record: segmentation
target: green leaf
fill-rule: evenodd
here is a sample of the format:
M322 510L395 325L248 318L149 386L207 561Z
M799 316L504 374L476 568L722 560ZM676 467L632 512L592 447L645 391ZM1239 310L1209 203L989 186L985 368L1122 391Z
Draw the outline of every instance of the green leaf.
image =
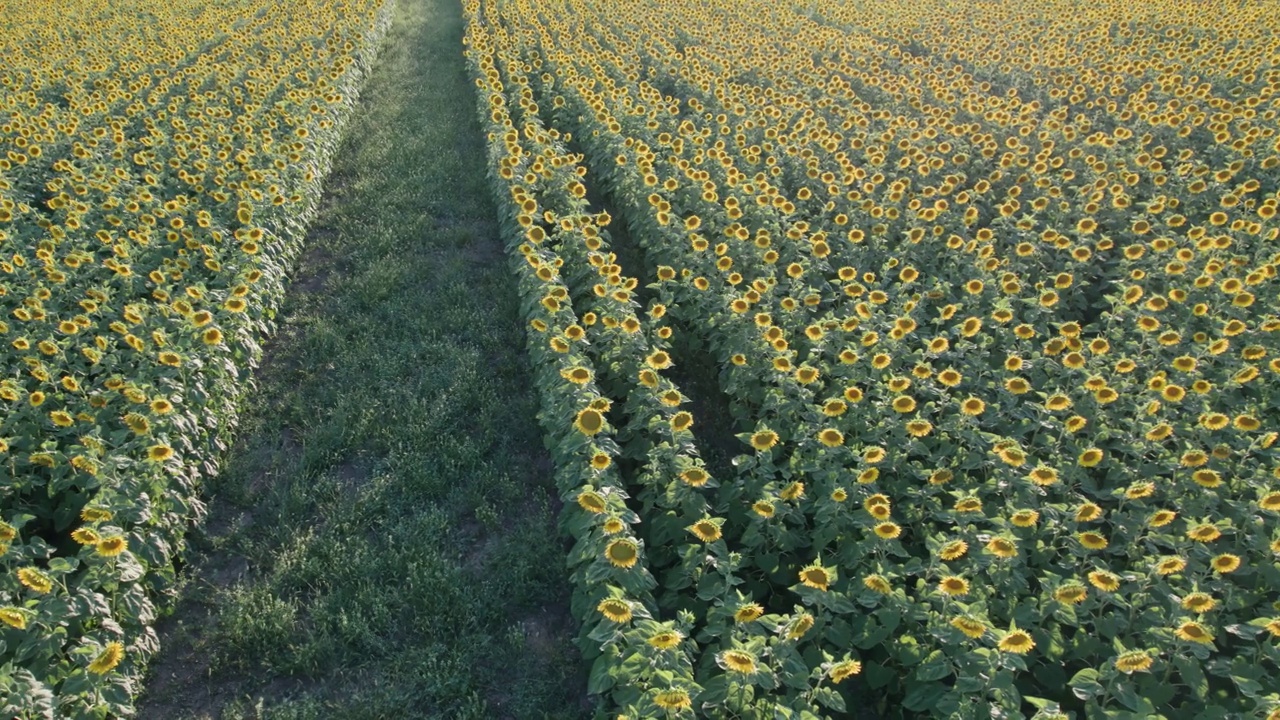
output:
M946 686L936 682L931 682L920 684L914 684L903 700L903 707L914 712L924 712L931 709L947 692Z

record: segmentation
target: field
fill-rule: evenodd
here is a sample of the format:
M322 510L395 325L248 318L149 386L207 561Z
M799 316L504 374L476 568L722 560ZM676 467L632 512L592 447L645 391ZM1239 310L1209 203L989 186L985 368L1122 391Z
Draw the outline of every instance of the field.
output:
M24 718L158 717L1051 718L1280 718L1280 410L1277 266L1280 262L1280 17L1273 3L867 2L464 0L0 2L0 715Z

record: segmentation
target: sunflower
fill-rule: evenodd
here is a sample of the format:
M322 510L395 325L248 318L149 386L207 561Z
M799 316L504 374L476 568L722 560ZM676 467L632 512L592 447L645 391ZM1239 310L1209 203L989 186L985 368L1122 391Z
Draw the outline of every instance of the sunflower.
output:
M1006 634L998 643L998 648L1003 651L1018 654L1025 654L1035 647L1035 643L1030 634L1024 631L1016 629Z
M945 561L952 561L962 557L968 552L968 543L962 540L955 540L945 544L939 548L938 554L941 559Z
M1137 672L1145 672L1152 666L1153 661L1150 655L1144 651L1128 651L1115 658L1114 663L1117 669L1126 674L1131 674Z
M826 428L818 432L818 439L825 447L836 447L841 446L844 442L844 436L840 431L834 428Z
M636 542L628 538L623 538L610 542L605 550L605 557L614 567L628 569L636 565L639 557L639 547Z
M1059 586L1054 592L1054 599L1062 603L1071 605L1078 604L1086 598L1088 592L1086 587L1081 583L1072 581Z
M1160 559L1155 566L1155 571L1160 575L1170 575L1181 571L1186 567L1187 563L1183 558L1175 556L1169 556Z
M729 671L744 674L750 674L755 672L757 668L755 656L743 650L728 650L718 654L717 659L722 668Z
M108 643L104 648L90 663L87 669L92 673L101 675L109 672L117 666L122 660L124 656L124 645L116 640Z
M653 703L664 710L673 711L680 711L692 708L692 701L689 693L683 690L676 689L659 692L653 695Z
M1049 486L1057 483L1059 479L1058 472L1054 469L1044 465L1041 465L1032 470L1027 477L1034 484L1042 486Z
M1097 448L1088 448L1079 455L1078 462L1080 466L1088 468L1097 466L1104 459L1104 452Z
M976 397L972 396L961 402L961 412L966 415L973 416L978 416L984 411L986 406L984 401Z
M954 506L954 511L962 513L972 513L981 512L982 508L982 502L979 498L973 497L963 498L957 501Z
M1200 644L1209 644L1213 642L1214 637L1207 627L1197 622L1193 621L1187 621L1180 624L1175 630L1175 634L1179 639Z
M825 416L830 417L837 417L843 415L847 409L847 405L845 401L838 399L833 399L827 401L824 405L822 411Z
M1020 448L1013 444L1003 444L995 447L994 452L999 459L1006 464L1012 467L1019 467L1025 464L1027 459L1025 452Z
M661 350L656 350L646 357L645 364L652 369L659 370L670 368L673 364L669 354Z
M901 530L900 526L892 522L883 522L878 524L874 528L874 533L882 539L895 539L901 535Z
M1258 501L1258 505L1261 509L1269 511L1280 511L1280 491L1274 491L1262 496Z
M573 384L584 385L592 380L593 374L591 370L585 367L577 366L561 371L561 376Z
M604 426L604 417L598 410L589 407L580 411L577 415L573 424L574 428L584 435L589 436L593 436L600 432Z
M684 471L679 475L683 482L693 487L701 487L707 484L710 479L710 475L703 468L695 467Z
M656 633L648 638L648 644L658 649L666 650L677 647L684 638L679 632L667 630Z
M987 631L987 625L979 620L970 617L960 616L949 621L949 624L959 630L966 636L972 639L977 639L982 637Z
M606 619L616 623L625 623L630 621L633 615L630 604L620 599L614 598L606 598L597 605L597 611L601 613Z
M1016 557L1018 553L1017 545L1015 541L1009 538L1001 537L994 537L985 546L987 551L1001 558L1006 559Z
M1149 518L1148 523L1151 527L1162 527L1169 524L1177 517L1177 513L1170 510L1163 509L1157 511Z
M585 510L594 514L599 514L605 512L607 508L606 502L603 496L592 490L584 490L577 496L577 503Z
M25 630L29 619L28 611L14 606L0 607L0 621L9 626L19 630Z
M1076 511L1075 518L1076 522L1090 522L1096 520L1102 516L1103 512L1102 508L1096 504L1091 502L1086 502L1078 507Z
M1192 474L1192 478L1194 482L1203 487L1212 489L1220 486L1223 482L1219 473L1215 470L1204 468L1196 469Z
M681 411L674 414L669 421L670 426L673 431L680 432L688 430L693 425L693 418L692 414L686 411Z
M805 567L799 571L799 578L802 584L808 587L824 591L828 590L830 583L834 582L835 578L833 572L817 564L812 564Z
M897 412L903 414L913 412L916 408L916 401L910 396L904 395L895 398L892 404L892 408Z
M746 623L753 622L763 616L764 610L762 606L756 603L749 603L738 607L733 616L735 622L740 623Z
M1234 572L1241 566L1242 562L1241 558L1236 555L1228 553L1216 555L1211 561L1211 566L1214 572L1220 574L1226 574Z
M1031 509L1021 509L1014 512L1010 517L1010 522L1017 527L1031 527L1036 525L1040 516L1039 512Z
M804 614L799 617L788 627L786 635L787 639L792 640L796 640L801 638L812 628L815 623L815 618L809 614Z
M1211 596L1206 593L1200 592L1194 592L1185 596L1180 603L1182 608L1196 613L1201 614L1212 610L1217 605L1217 601Z
M769 430L754 432L750 438L750 444L755 450L763 452L770 449L776 445L779 439L776 432Z
M1199 542L1206 543L1214 541L1221 537L1222 533L1215 526L1207 524L1201 524L1187 531L1186 536L1190 539Z
M1113 573L1106 571L1097 570L1091 572L1087 575L1089 582L1097 589L1108 592L1115 592L1120 586L1121 582L1121 578Z
M851 660L846 660L833 665L828 672L828 676L833 684L839 684L844 680L860 673L862 669L862 665L859 661Z
M100 539L96 544L95 548L98 555L105 557L114 557L119 555L125 551L128 545L126 538L120 535L114 535Z
M887 579L881 575L877 574L866 576L863 581L863 585L868 589L881 594L889 594L891 591L891 585Z
M946 576L939 581L938 588L941 592L949 596L962 596L968 593L970 588L969 582L963 578L958 576Z
M755 513L760 516L767 519L773 517L776 511L774 504L766 500L760 500L753 503L752 508Z
M685 528L691 533L704 543L713 542L721 538L721 530L720 525L710 518L704 518Z

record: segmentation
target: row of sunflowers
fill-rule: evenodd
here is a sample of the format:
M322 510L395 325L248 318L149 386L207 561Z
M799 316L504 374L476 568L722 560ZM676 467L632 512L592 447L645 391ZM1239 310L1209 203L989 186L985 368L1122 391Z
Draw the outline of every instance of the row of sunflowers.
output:
M0 27L0 379L0 714L18 718L95 718L130 715L142 670L157 648L156 603L171 593L184 532L204 515L198 491L224 450L264 334L268 332L342 128L388 23L391 4L371 0L211 3L182 0L161 4L112 0L7 2Z
M571 561L600 569L575 576L586 598L609 594L646 607L644 620L581 602L585 644L612 665L593 674L615 717L826 717L868 707L882 716L995 717L1280 717L1280 467L1276 454L1277 298L1280 75L1276 20L1260 6L1173 8L1156 0L1083 6L1063 0L961 6L947 1L838 3L477 0L467 3L469 52L493 149L492 173L515 254L540 280L522 285L541 383L564 386L559 341L597 383L577 404L545 405L544 423L565 468L567 447L597 437L576 413L589 401L624 419L608 453L627 460L605 493L585 494L582 472L563 477L566 524L579 542ZM734 418L693 418L676 389L663 412L664 368L705 347ZM713 478L695 460L702 423L732 422L742 444L730 476ZM639 293L609 247L611 213L640 247L652 281ZM645 296L648 310L628 325L627 303ZM661 461L666 441L687 451L675 465ZM671 327L697 337L673 353ZM588 312L556 321L565 299Z

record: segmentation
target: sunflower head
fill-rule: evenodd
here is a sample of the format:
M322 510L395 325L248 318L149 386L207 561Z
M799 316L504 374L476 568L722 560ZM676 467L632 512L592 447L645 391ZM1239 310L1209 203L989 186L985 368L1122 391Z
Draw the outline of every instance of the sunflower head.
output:
M755 672L757 668L756 659L751 653L741 650L731 649L721 653L717 658L722 668L731 672L743 674L750 674Z
M630 621L633 616L632 610L630 604L623 600L616 598L606 598L597 605L597 611L606 618L611 621L617 623L625 623Z
M1132 674L1136 672L1145 672L1152 666L1153 661L1150 655L1145 651L1128 651L1115 658L1115 665L1118 670L1126 674Z
M829 570L817 564L812 564L799 571L799 578L802 584L808 587L824 591L828 590L829 586L834 580L834 574Z
M970 585L968 581L958 576L945 576L939 583L938 587L940 591L949 596L962 596L968 593Z
M746 623L753 622L763 616L764 610L762 606L756 603L749 603L739 606L735 611L733 617L735 622L740 623Z
M964 616L960 616L952 619L949 624L961 631L964 635L972 639L976 639L982 637L987 631L987 625L981 621L974 618Z
M636 565L639 557L639 546L635 541L628 538L620 538L609 543L606 547L604 555L611 565L618 568L627 569Z
M1018 654L1025 654L1035 647L1035 643L1030 634L1025 631L1015 629L1005 635L998 644L998 648L1003 651Z

